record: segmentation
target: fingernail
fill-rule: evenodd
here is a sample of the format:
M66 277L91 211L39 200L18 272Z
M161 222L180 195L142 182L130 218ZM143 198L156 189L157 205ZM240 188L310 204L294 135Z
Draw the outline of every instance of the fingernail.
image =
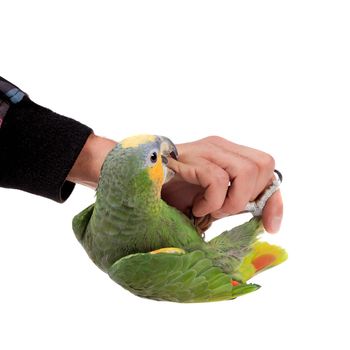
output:
M273 218L272 217L271 224L271 231L272 229L273 233L275 233L279 231L281 225L282 217L278 216L277 216Z

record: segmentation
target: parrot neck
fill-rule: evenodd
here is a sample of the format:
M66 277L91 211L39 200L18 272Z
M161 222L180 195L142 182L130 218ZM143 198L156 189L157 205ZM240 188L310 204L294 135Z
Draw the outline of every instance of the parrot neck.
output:
M142 230L141 222L143 226L149 225L152 220L159 215L162 205L159 192L150 180L144 177L136 178L128 178L124 177L119 179L121 181L106 181L102 178L97 190L93 222L98 225L107 224L110 229L114 232L127 229L131 231L135 229Z

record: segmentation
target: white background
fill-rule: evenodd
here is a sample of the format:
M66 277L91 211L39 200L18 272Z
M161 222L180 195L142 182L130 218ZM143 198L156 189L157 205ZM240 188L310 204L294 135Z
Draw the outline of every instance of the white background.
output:
M78 187L64 205L15 190L0 189L0 349L119 349L123 348L168 349L212 349L241 348L278 349L315 348L349 349L349 207L349 139L350 49L350 13L347 1L164 1L62 1L1 1L0 10L1 35L0 48L1 75L24 89L34 101L91 126L97 134L120 140L129 135L140 133L163 134L178 143L216 134L237 142L271 153L284 176L285 219L279 235L265 235L269 241L283 245L290 254L289 262L256 277L254 281L264 286L259 291L231 302L188 305L145 300L134 296L115 284L90 261L71 231L71 218L95 199L93 190ZM211 229L211 236L246 220L241 216L222 220Z

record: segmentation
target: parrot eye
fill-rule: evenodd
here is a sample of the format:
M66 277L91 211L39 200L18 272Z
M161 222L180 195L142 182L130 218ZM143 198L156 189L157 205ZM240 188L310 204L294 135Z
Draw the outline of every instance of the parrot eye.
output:
M156 163L158 158L158 156L156 152L153 152L150 157L150 160L152 163Z

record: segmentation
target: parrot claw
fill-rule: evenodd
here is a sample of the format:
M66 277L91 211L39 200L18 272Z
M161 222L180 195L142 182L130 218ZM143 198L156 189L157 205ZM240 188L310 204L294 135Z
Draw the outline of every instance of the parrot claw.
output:
M277 170L273 170L277 174L278 178L275 178L271 185L267 188L265 190L261 195L258 200L254 201L248 203L244 211L242 212L251 212L254 217L259 216L261 216L264 208L269 198L278 190L283 178L281 173Z

